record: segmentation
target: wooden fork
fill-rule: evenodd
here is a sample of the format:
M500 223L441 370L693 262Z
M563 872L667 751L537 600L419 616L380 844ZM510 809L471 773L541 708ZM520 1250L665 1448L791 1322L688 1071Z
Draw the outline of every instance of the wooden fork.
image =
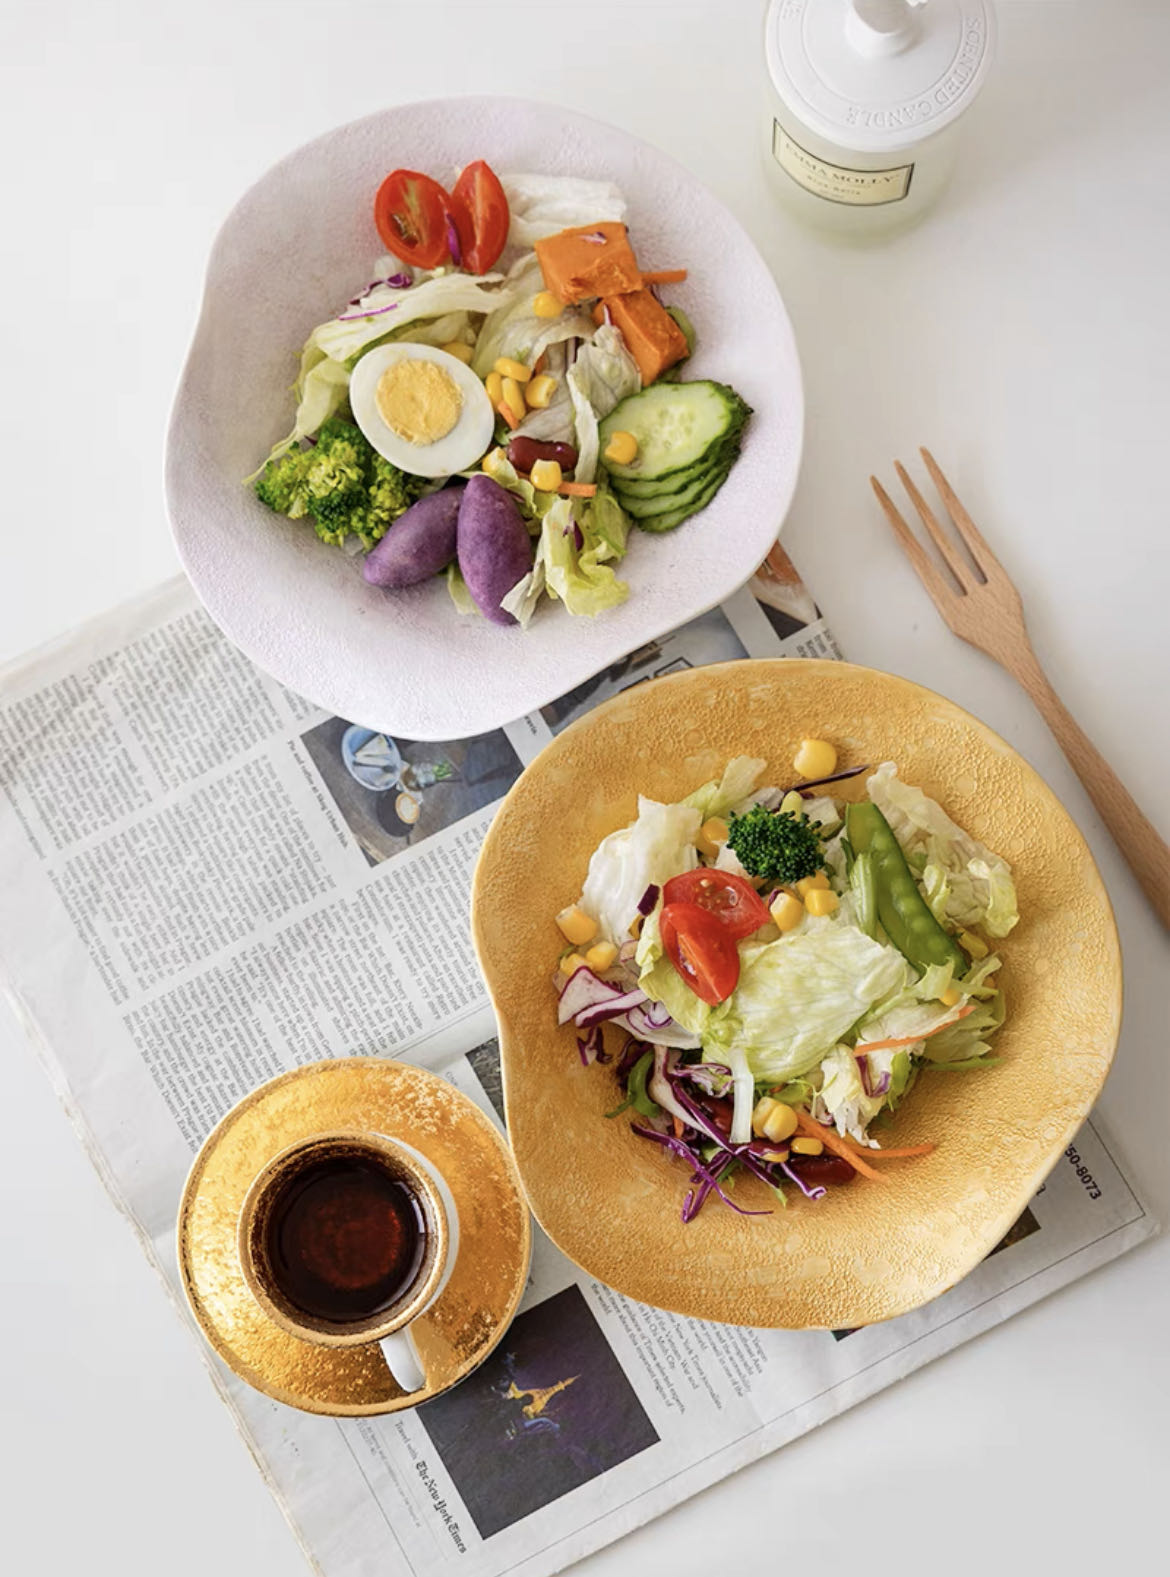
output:
M970 553L970 563L935 516L925 498L900 462L894 462L896 471L950 573L945 573L924 549L877 478L870 477L872 487L898 539L947 625L955 634L994 659L1021 683L1039 710L1113 836L1164 926L1170 928L1170 850L1109 766L1065 708L1044 673L1028 638L1020 595L929 452L923 447L920 452L956 532Z

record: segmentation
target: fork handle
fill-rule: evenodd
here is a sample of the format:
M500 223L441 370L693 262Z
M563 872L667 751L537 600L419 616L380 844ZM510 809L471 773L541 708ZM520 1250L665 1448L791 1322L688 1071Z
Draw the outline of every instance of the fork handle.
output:
M1057 695L1030 647L1014 668L1015 674L1034 702L1086 790L1165 928L1170 929L1170 849L1109 765L1082 730Z

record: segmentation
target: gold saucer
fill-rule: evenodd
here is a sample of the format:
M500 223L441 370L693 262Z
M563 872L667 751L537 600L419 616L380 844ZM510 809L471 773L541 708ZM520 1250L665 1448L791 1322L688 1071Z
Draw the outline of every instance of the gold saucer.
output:
M530 1218L512 1158L502 1137L468 1097L431 1073L394 1061L366 1056L333 1060L298 1068L256 1089L226 1115L204 1142L185 1185L176 1229L179 1265L190 1306L210 1344L237 1375L267 1395L307 1412L345 1416L381 1414L413 1407L449 1389L485 1359L505 1333L525 1287L531 1249ZM299 1339L276 1324L250 1291L239 1258L237 1236L240 1211L249 1188L266 1163L286 1147L311 1134L356 1130L377 1132L409 1143L426 1156L448 1182L460 1216L460 1247L455 1267L441 1297L411 1325L428 1379L425 1389L405 1394L390 1373L379 1346L328 1347Z

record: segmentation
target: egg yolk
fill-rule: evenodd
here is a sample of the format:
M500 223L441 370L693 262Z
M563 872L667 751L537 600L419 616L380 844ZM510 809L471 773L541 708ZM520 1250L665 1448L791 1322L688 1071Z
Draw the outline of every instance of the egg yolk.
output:
M457 425L462 405L462 397L458 385L445 369L430 360L400 360L386 369L376 385L375 398L378 411L384 421L398 436L415 445L431 444L446 436Z

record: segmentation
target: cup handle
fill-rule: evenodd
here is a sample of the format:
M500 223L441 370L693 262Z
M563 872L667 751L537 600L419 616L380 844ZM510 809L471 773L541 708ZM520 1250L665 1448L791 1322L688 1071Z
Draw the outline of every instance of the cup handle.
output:
M426 1383L426 1377L414 1338L408 1326L383 1337L379 1344L392 1376L405 1393L409 1394L422 1389Z

